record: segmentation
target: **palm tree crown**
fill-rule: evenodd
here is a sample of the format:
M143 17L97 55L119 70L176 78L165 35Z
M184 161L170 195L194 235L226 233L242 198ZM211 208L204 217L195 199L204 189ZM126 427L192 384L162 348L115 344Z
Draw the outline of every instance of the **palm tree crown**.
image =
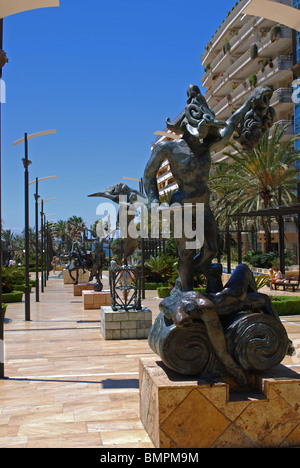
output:
M282 143L282 138L286 128L276 125L271 133L267 132L258 145L252 152L247 152L234 143L230 144L234 152L224 152L234 161L214 165L216 169L210 180L211 191L217 195L214 204L216 218L224 222L224 215L237 213L239 211L247 212L278 205L279 201L279 188L281 188L282 205L296 201L297 172L296 174L295 163L300 158L300 153L295 148L294 144L300 135L296 135Z

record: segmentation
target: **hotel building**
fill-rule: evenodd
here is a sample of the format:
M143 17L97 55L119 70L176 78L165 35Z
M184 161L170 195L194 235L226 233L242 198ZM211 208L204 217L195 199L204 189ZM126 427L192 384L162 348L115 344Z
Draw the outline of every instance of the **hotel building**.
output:
M282 126L286 126L285 138L289 138L296 132L300 132L300 106L294 106L292 99L292 83L297 76L297 63L300 59L300 35L291 29L264 18L248 15L243 13L244 8L248 5L250 0L239 0L232 9L216 31L201 57L204 73L201 80L207 102L214 111L218 120L224 121L248 99L255 86L265 85L272 88L274 92L271 103L276 112L276 123ZM166 196L178 187L173 177L167 159L162 165L158 173L157 179L160 196ZM285 248L296 249L297 237L294 223L285 219ZM220 152L212 155L213 162L221 162L229 158L222 153L233 149L229 147ZM275 249L279 241L277 225L273 224L272 240ZM299 8L300 0L279 0L279 3ZM265 240L262 232L257 234L257 244L259 249L264 250ZM243 239L244 251L250 248L246 239ZM166 137L161 136L157 139L154 145Z

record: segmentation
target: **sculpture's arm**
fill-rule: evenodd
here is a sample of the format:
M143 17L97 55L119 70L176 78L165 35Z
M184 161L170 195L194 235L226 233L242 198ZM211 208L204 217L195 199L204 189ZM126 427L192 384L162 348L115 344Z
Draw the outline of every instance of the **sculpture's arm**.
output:
M159 203L159 194L156 177L159 169L164 160L167 159L167 152L165 146L168 144L164 143L162 144L158 144L155 149L154 149L145 169L143 180L145 191L148 197L148 203L149 207L152 203Z
M226 122L227 126L224 129L220 130L220 139L217 141L212 143L211 147L211 151L215 151L216 152L221 150L225 147L240 123L241 123L245 116L250 110L252 106L254 101L253 96L247 100L245 104L235 112L232 115Z

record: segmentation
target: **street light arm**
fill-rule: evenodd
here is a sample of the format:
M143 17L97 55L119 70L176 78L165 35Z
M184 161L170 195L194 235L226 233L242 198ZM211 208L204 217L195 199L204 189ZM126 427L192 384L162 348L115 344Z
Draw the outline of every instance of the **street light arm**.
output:
M45 135L54 134L56 134L57 131L54 129L52 130L48 130L40 132L27 136L27 140L37 137ZM13 146L16 146L21 143L25 141L25 137L13 143Z
M4 18L15 14L31 10L49 7L60 7L60 0L24 0L20 1L20 0L16 1L8 0L1 0L0 5L0 18Z
M58 178L56 177L58 176L48 176L50 177L46 177L40 178L29 183L28 185L31 185L37 182L42 181L48 179Z

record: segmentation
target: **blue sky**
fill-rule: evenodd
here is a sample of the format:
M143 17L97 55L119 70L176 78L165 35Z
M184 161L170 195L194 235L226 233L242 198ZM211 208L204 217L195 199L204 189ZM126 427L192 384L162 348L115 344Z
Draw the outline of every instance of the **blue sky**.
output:
M200 86L203 69L200 59L205 47L236 1L202 2L198 0L152 0L148 2L140 0L61 0L61 6L22 13L4 19L4 48L10 61L3 69L3 79L6 84L6 104L2 104L2 217L5 228L19 233L24 227L24 171L22 161L24 145L13 147L13 142L23 137L26 131L29 135L43 130L57 129L57 134L29 140L29 158L32 162L29 171L29 180L55 175L59 178L41 182L39 191L43 199L58 198L45 204L45 212L53 222L73 215L81 216L89 226L97 219L96 212L97 204L106 200L86 196L122 181L121 177L141 177L151 153L151 145L155 138L154 131L165 129L165 118L175 118L185 105L187 88L190 83ZM34 227L34 184L30 188L30 225ZM137 182L125 181L134 188L138 188Z

